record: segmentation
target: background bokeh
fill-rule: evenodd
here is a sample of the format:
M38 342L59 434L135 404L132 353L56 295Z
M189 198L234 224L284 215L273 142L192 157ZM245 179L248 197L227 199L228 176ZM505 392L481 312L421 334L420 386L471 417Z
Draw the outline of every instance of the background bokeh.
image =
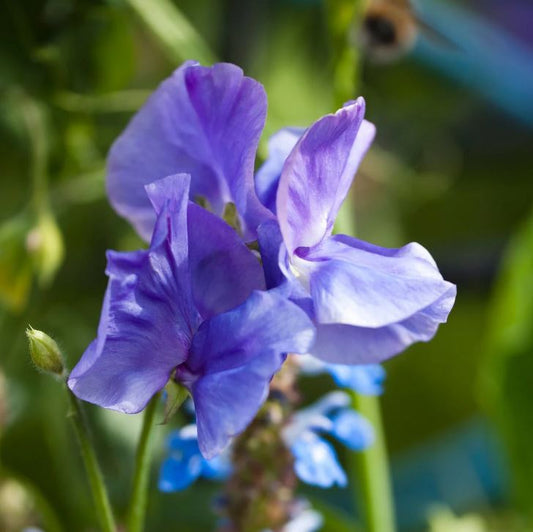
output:
M377 139L360 170L352 195L358 237L392 247L416 240L431 250L445 277L458 284L458 303L432 343L417 345L385 364L388 376L382 403L392 467L399 526L404 530L532 530L533 503L533 131L533 30L524 21L533 19L533 7L527 0L458 2L429 0L414 5L415 44L387 61L373 61L362 45L358 26L366 13L363 2L340 0L179 0L4 0L0 24L0 530L19 530L23 525L42 524L47 531L97 529L83 468L66 416L67 408L60 385L35 371L28 357L24 330L28 324L49 333L61 344L71 368L94 336L105 285L105 249L133 249L142 245L129 226L113 212L105 198L104 169L107 149L155 86L185 59L233 61L265 85L270 104L260 155L265 158L267 136L285 125L305 126L360 93L367 101L367 118L377 125ZM124 511L129 494L132 460L140 419L88 408L98 449L118 512ZM181 494L151 493L148 530L211 530L215 518L207 509L218 487L203 481ZM344 517L353 514L351 490L307 490L312 503L326 515L325 530L345 530ZM313 378L302 383L306 402L332 387L330 381ZM154 478L168 427L160 427Z

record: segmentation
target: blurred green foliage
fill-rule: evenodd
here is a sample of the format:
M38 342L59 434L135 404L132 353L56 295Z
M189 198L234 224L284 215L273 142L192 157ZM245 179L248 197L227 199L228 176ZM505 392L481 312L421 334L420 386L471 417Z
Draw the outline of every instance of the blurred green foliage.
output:
M517 493L523 506L530 509L532 468L531 441L531 372L532 232L530 223L514 241L488 318L491 283L498 270L500 250L532 207L531 133L492 109L472 94L447 82L409 59L385 66L360 61L345 32L358 6L345 0L318 2L291 1L195 0L147 2L132 0L5 0L0 21L0 300L0 529L15 530L20 524L41 523L47 531L96 529L82 464L66 419L67 406L60 386L32 370L24 333L28 324L50 333L59 341L71 368L95 334L105 282L105 249L133 249L142 245L127 224L114 213L105 200L104 173L106 151L151 90L185 58L234 61L265 85L269 99L269 115L259 155L265 157L267 136L285 125L307 125L348 98L359 77L359 91L367 100L368 116L378 127L377 141L362 168L353 193L358 236L382 245L399 245L417 239L433 252L446 277L459 284L459 297L449 322L429 345L418 345L386 365L389 375L383 401L386 431L393 455L449 430L479 412L473 385L481 364L488 366L489 386L482 391L482 398L498 416L517 475ZM88 407L95 440L119 519L123 518L129 492L138 419ZM151 491L148 530L210 530L216 517L206 510L218 488L201 482L192 489L174 496ZM325 530L346 531L352 512L349 499L312 491L317 506L327 518ZM37 266L31 252L32 230L45 222L57 249L51 266ZM25 119L29 108L40 109L46 153L39 163L35 150L35 131ZM319 378L303 384L304 401L310 401L332 385ZM21 501L21 518L15 525L2 521L7 500ZM164 436L179 420L157 431L160 454ZM484 335L489 334L489 362L482 358ZM63 263L57 250L60 240L66 245ZM49 278L49 285L36 283L39 274ZM40 165L41 177L35 178L35 164Z
M530 215L510 244L506 254L501 276L496 287L492 302L487 343L487 353L481 376L481 397L499 425L507 446L508 457L513 465L514 497L523 511L527 514L529 526L533 526L533 492L532 488L533 468L533 448L531 444L533 440L533 337L533 215Z

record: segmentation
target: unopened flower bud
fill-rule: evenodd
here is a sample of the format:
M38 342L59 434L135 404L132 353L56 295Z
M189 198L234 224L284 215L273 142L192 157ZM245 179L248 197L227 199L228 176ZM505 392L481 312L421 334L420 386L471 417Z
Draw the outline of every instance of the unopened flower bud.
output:
M53 339L43 332L30 327L25 331L29 341L29 349L32 360L37 368L45 372L61 376L64 371L64 366L62 354L57 344Z

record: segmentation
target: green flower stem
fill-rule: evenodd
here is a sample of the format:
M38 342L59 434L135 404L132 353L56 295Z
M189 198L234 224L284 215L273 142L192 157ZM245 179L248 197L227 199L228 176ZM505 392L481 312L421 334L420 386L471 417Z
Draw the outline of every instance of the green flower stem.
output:
M375 441L372 446L362 452L352 453L353 465L351 479L358 483L357 500L358 507L364 520L364 530L368 532L395 532L395 515L385 441L379 401L379 397L361 395L354 392L352 395L353 405L356 410L370 421L375 430Z
M140 532L143 530L147 506L151 454L150 450L153 433L153 428L155 424L155 414L160 398L160 394L156 394L149 403L145 410L142 428L135 461L135 471L133 483L133 489L129 507L127 525L128 523L128 532Z
M70 408L70 417L79 443L82 456L88 476L91 490L93 495L98 517L103 531L106 532L116 532L116 528L105 484L103 478L89 434L88 426L79 402L77 398L68 389L67 393L69 398Z

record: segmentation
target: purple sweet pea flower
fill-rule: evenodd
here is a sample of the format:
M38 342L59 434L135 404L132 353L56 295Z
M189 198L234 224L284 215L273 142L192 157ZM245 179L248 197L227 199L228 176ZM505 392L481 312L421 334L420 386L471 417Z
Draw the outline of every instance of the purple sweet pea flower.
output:
M240 68L234 65L222 63L207 68L188 60L162 83L132 120L112 147L108 158L107 179L107 191L111 202L117 212L126 218L146 241L150 240L156 217L144 190L144 185L170 175L186 173L191 175L190 197L193 201L200 196L206 198L216 214L221 215L227 202L234 202L240 216L245 238L255 238L255 229L263 221L273 217L256 196L253 179L255 155L266 115L266 96L261 83L244 76Z
M327 362L342 364L369 364L378 362L397 354L416 341L428 341L433 337L440 323L445 322L455 300L456 287L442 278L430 254L420 244L412 243L400 249L384 249L345 235L331 236L338 211L348 192L357 168L373 139L375 127L364 119L364 100L358 99L331 115L325 116L312 125L298 141L285 161L280 175L276 199L277 222L266 222L259 229L259 240L268 287L276 287L304 308L317 325L317 339L310 353Z
M242 431L251 420L267 395L270 380L283 362L287 352L307 352L313 340L313 329L308 317L295 305L278 294L262 291L264 280L259 262L233 229L216 216L188 201L190 176L183 174L161 179L145 188L156 214L155 228L149 249L126 253L108 252L108 285L97 335L71 373L68 382L70 389L80 398L104 407L128 413L136 413L143 409L154 394L161 390L172 376L190 391L196 407L199 447L204 457L210 458L222 451L232 436Z
M331 236L336 215L350 187L355 171L374 137L374 126L363 119L364 103L362 99L349 103L335 114L323 117L305 131L286 129L277 134L270 143L272 155L257 173L257 195L253 181L254 158L266 111L264 88L233 65L221 64L206 68L188 61L159 87L114 145L109 156L107 186L110 199L117 211L130 220L144 238L149 238L154 225L155 216L142 186L160 177L185 172L191 175L190 197L201 196L208 200L215 214L220 215L228 201L237 206L245 241L258 237L267 285L297 303L317 325L317 340L309 352L327 362L345 364L372 364L397 354L412 343L432 339L440 323L445 321L455 299L455 286L444 281L429 253L418 244L410 244L400 249L381 248L344 235ZM207 284L193 283L197 290L213 296L211 303L224 300L220 281L226 274L215 267L202 277L203 281L212 281L215 291ZM226 265L228 273L242 274L237 262Z

